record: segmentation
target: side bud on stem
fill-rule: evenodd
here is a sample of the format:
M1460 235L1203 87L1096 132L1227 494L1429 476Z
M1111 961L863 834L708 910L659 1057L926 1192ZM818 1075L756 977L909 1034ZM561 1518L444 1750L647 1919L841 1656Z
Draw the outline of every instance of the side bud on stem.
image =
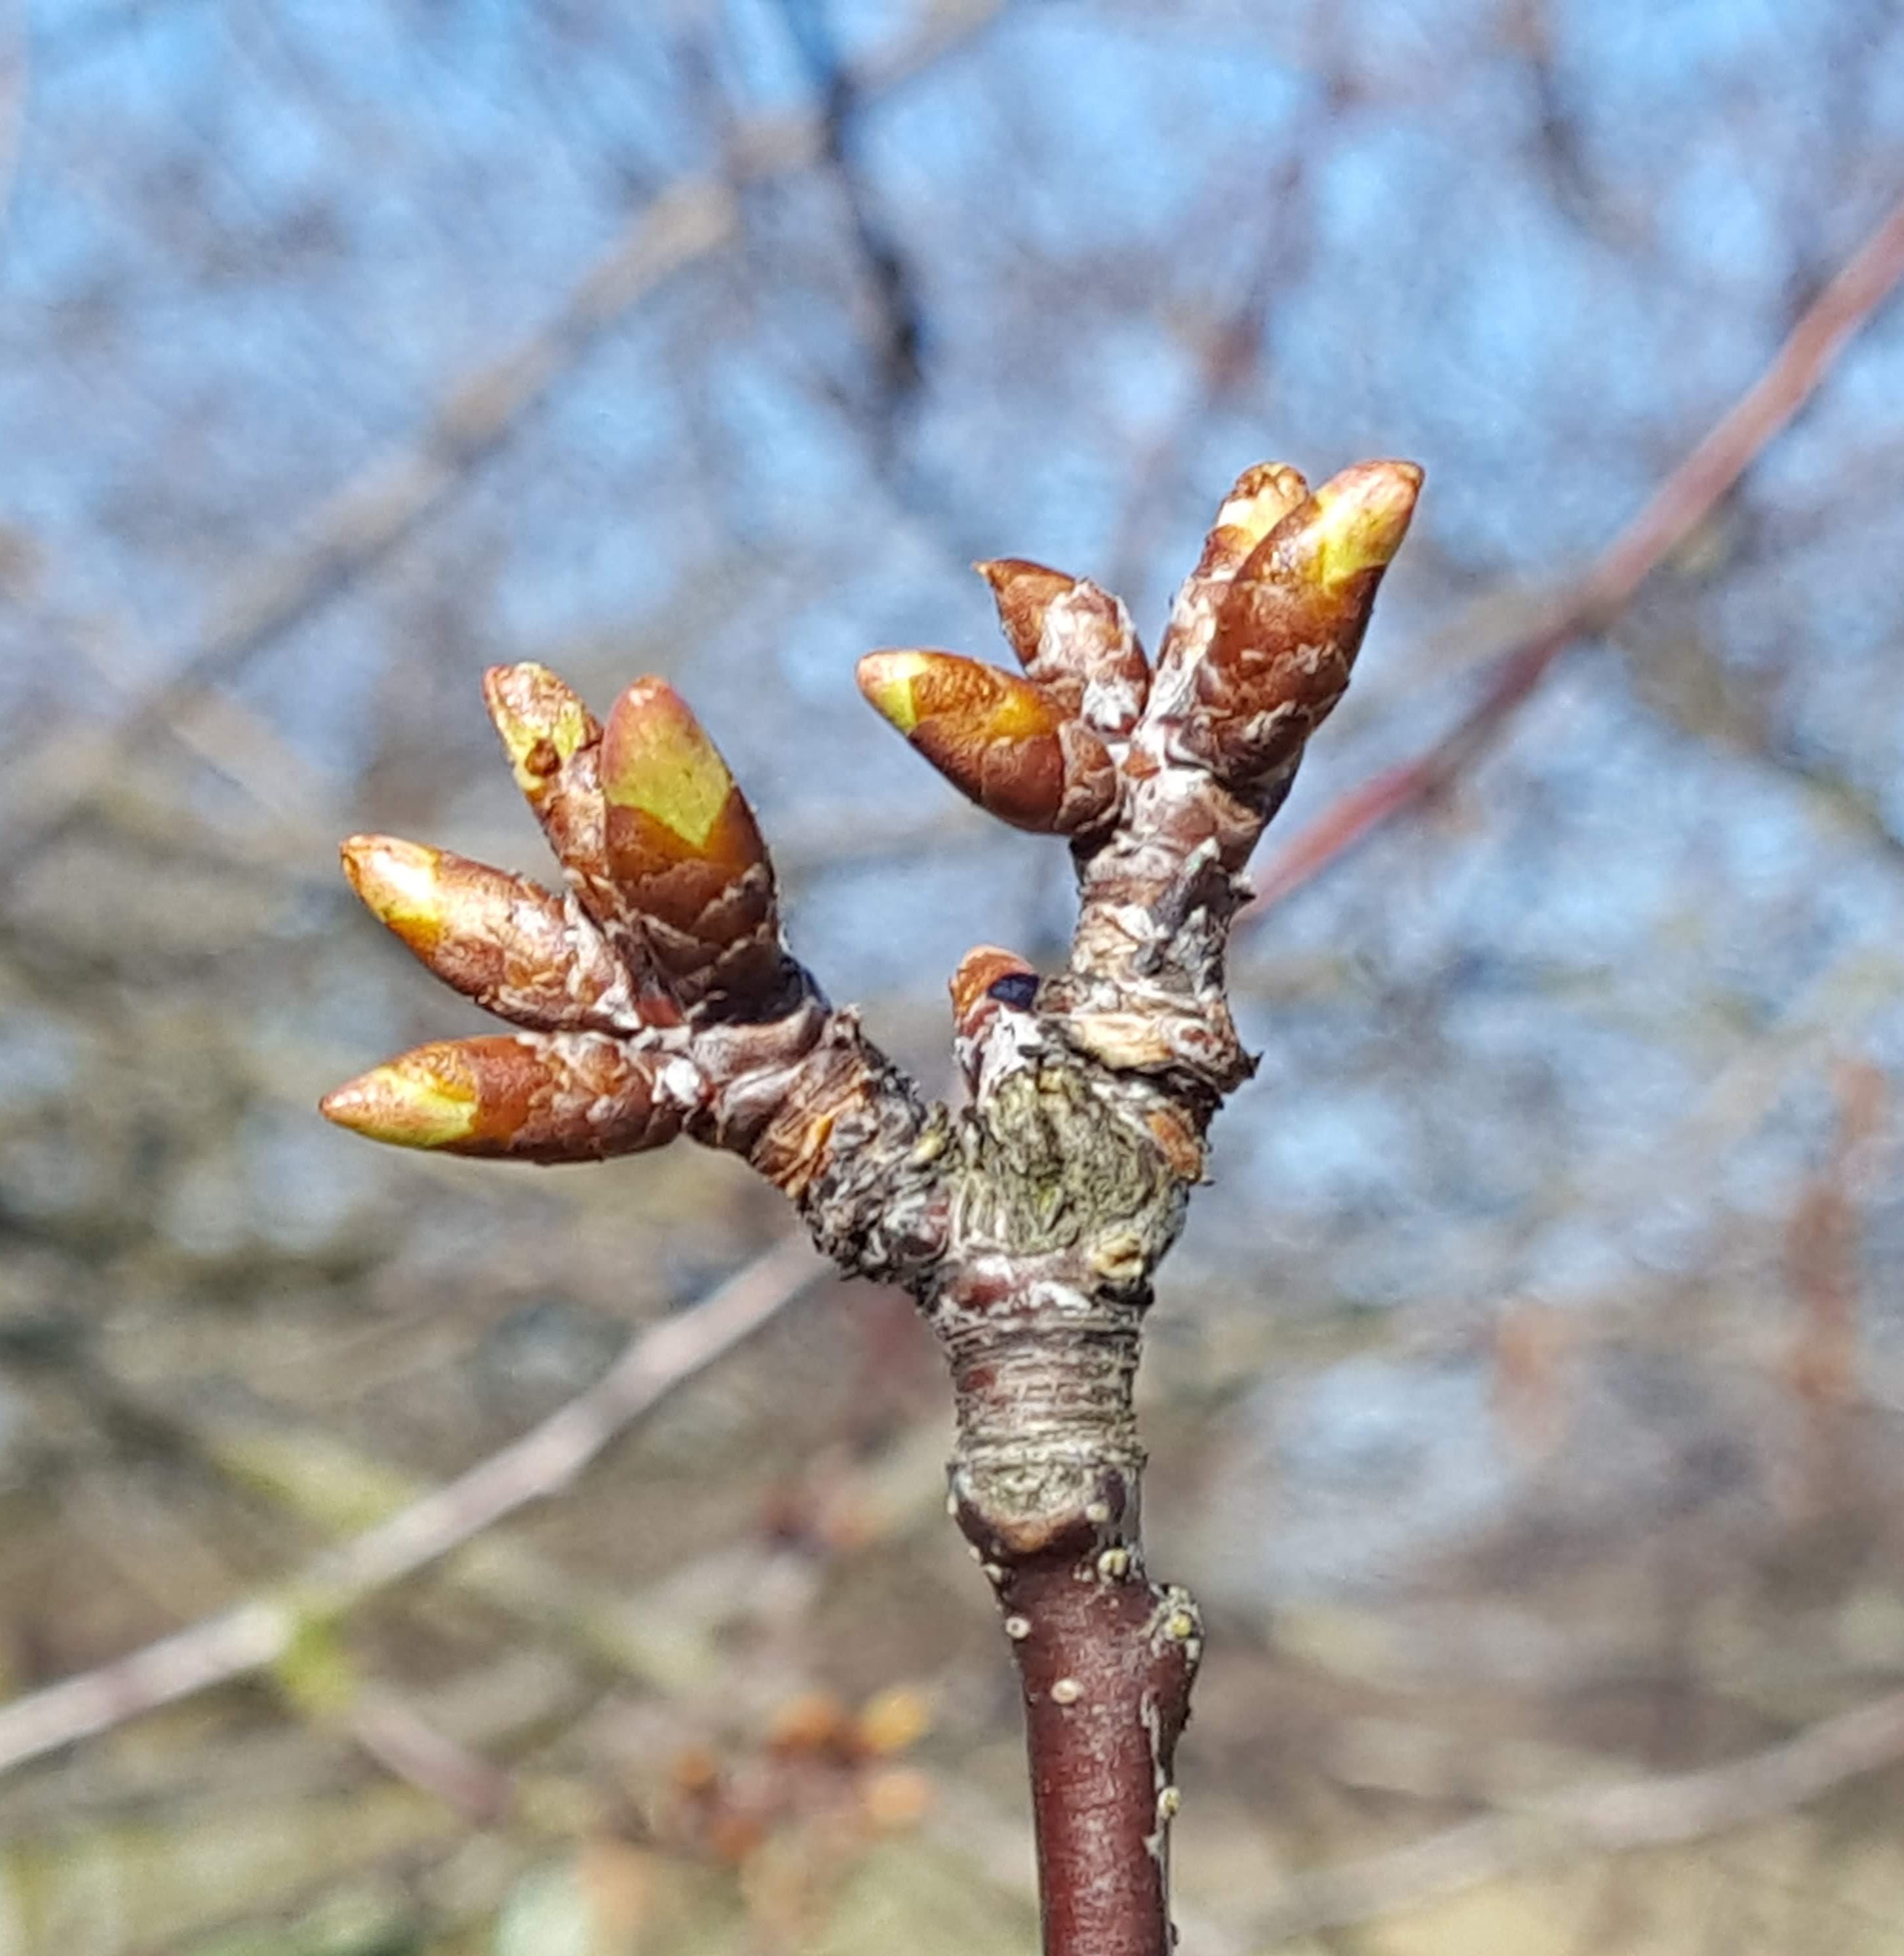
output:
M888 651L869 655L859 663L858 680L863 695L953 785L985 810L1012 825L1036 832L1077 835L1102 825L1115 804L1117 778L1106 746L1055 691L972 660L940 651Z
M566 901L531 881L455 853L382 835L348 838L339 850L346 875L365 906L437 977L487 1010L525 1027L548 1030L632 1030L643 1022L631 997L626 970L572 899ZM654 1000L666 1020L676 1016L663 1000Z
M579 697L552 671L534 662L492 667L484 676L484 698L519 787L543 827L550 847L579 889L605 875L601 809L596 764L601 730Z
M984 945L966 954L949 984L954 1018L954 1054L969 1090L976 1096L988 1090L1001 1071L1018 1062L1023 1049L1035 1042L1039 1033L1035 1008L1039 980L1034 968L1014 952Z
M1127 737L1144 708L1150 671L1123 602L1092 583L1024 560L1003 559L979 563L975 567L991 588L1004 633L1032 680L1048 689L1097 733L1114 740Z
M525 1033L437 1043L418 1048L332 1092L320 1106L326 1118L370 1138L400 1146L475 1156L512 1159L550 1165L644 1151L673 1139L686 1113L700 1098L695 1070L686 1060L642 1051L601 1035Z

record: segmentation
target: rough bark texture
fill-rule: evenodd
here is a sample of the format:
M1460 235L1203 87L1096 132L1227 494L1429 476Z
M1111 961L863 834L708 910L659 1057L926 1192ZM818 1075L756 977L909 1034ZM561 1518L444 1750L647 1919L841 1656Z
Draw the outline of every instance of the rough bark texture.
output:
M345 846L346 866L364 899L439 976L525 1030L417 1049L329 1096L326 1114L375 1139L553 1163L657 1146L679 1131L742 1155L793 1200L821 1248L848 1273L901 1283L914 1295L948 1355L957 1421L949 1506L995 1592L1024 1695L1048 1956L1167 1956L1168 1825L1179 1803L1173 1766L1202 1644L1192 1598L1146 1572L1133 1389L1153 1273L1179 1232L1215 1108L1250 1073L1223 995L1223 954L1244 863L1348 676L1381 574L1406 532L1420 472L1394 462L1360 464L1312 494L1291 468L1248 471L1224 503L1150 670L1121 604L1089 583L1016 559L982 564L1026 680L944 653L884 651L862 664L867 697L963 790L1007 821L1071 839L1080 912L1067 969L1044 981L1009 951L975 951L953 979L957 1052L971 1094L960 1112L928 1102L780 945L771 867L743 797L686 705L660 681L636 681L601 727L562 683L538 667L498 668L486 690L512 764L569 877L569 898L418 845L359 837Z

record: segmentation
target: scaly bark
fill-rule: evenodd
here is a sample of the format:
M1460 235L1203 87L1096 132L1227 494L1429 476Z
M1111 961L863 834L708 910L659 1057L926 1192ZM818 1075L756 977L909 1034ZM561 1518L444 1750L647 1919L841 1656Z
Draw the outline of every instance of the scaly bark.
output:
M550 1163L641 1150L681 1134L742 1155L793 1200L821 1248L849 1273L903 1283L915 1296L947 1352L957 1416L949 1505L996 1593L1025 1699L1047 1956L1168 1956L1168 1829L1178 1803L1173 1765L1203 1641L1193 1599L1146 1571L1133 1387L1154 1273L1180 1230L1215 1108L1250 1073L1224 996L1223 954L1247 859L1348 680L1382 573L1403 540L1421 477L1411 464L1367 462L1310 492L1288 467L1249 470L1225 500L1151 670L1121 604L1092 584L1018 559L981 564L1024 678L946 652L874 653L859 672L866 697L965 793L1013 825L1070 838L1080 909L1067 969L1045 980L1008 951L974 951L953 978L957 1050L970 1096L959 1112L927 1103L782 945L771 864L746 801L686 705L660 680L637 680L601 726L555 675L528 664L492 670L485 691L512 767L569 879L568 898L447 853L377 837L345 844L345 868L367 904L437 974L522 1030L416 1049L327 1096L326 1115L373 1139Z

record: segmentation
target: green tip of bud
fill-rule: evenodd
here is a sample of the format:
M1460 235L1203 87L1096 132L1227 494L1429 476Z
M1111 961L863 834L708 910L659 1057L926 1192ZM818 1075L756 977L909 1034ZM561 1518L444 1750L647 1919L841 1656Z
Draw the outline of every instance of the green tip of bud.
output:
M375 917L407 942L433 941L440 934L445 922L445 905L438 872L441 852L422 845L381 835L358 835L350 838L339 847L343 869L355 892Z
M722 758L685 702L661 679L648 677L634 682L617 699L604 731L601 765L601 789L610 806L636 809L664 825L693 849L705 844L734 792L734 781Z
M858 663L856 676L860 689L868 703L902 734L910 736L922 716L914 699L914 680L931 669L933 662L929 655L909 651L888 651L866 655Z
M1423 479L1423 469L1411 462L1386 460L1360 463L1332 478L1314 492L1314 514L1307 526L1315 580L1331 591L1364 572L1383 569L1395 556L1407 533Z
M397 1146L425 1149L446 1147L468 1137L476 1125L478 1111L475 1086L462 1068L444 1062L445 1047L421 1047L342 1085L323 1097L318 1109L326 1119L367 1138Z
M582 700L550 670L534 661L488 668L484 677L484 698L520 788L533 798L595 734L594 724Z

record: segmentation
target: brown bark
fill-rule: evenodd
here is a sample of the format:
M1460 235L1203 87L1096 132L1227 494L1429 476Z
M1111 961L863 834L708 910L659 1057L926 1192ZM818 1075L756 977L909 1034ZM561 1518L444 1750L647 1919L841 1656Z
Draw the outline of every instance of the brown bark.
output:
M1223 955L1246 860L1348 677L1382 573L1403 538L1420 476L1410 464L1365 463L1310 494L1293 469L1252 469L1232 490L1174 610L1153 675L1119 603L1090 584L1016 559L982 565L1026 680L945 654L876 654L861 670L867 697L964 790L1007 820L1070 837L1080 913L1067 971L1044 982L1009 952L976 951L953 980L959 1057L972 1096L957 1114L927 1102L780 945L771 867L742 796L685 705L659 681L637 681L601 727L552 674L522 667L491 674L488 697L519 781L563 863L580 915L530 885L412 845L359 841L348 860L367 902L433 969L525 1027L591 1027L422 1047L329 1096L327 1112L377 1139L551 1163L654 1145L676 1130L742 1155L793 1200L820 1247L847 1273L900 1282L913 1292L948 1355L957 1415L950 1505L995 1591L1023 1689L1047 1956L1167 1956L1168 1828L1178 1802L1173 1764L1203 1641L1193 1600L1146 1573L1133 1390L1152 1276L1178 1232L1215 1109L1250 1073L1223 995Z
M951 1506L995 1592L1023 1690L1047 1956L1166 1956L1171 1942L1168 1912L1168 1828L1178 1803L1173 1761L1201 1648L1200 1624L1187 1591L1149 1582L1143 1569L1140 1509L1143 1458L1130 1408L1141 1323L1136 1311L1090 1322L1026 1320L1008 1327L989 1314L947 1331L959 1400L960 1431Z

